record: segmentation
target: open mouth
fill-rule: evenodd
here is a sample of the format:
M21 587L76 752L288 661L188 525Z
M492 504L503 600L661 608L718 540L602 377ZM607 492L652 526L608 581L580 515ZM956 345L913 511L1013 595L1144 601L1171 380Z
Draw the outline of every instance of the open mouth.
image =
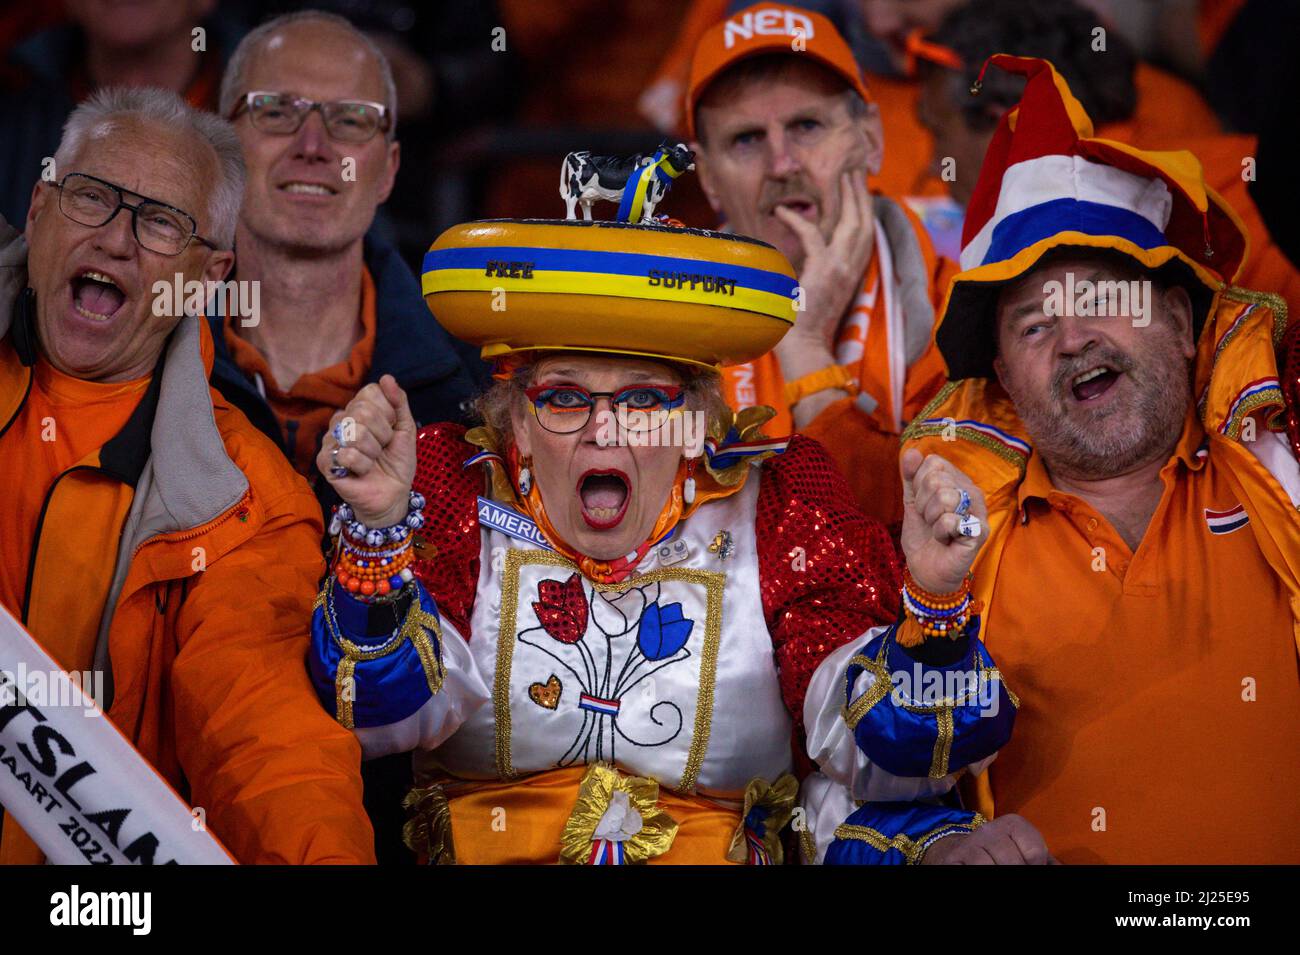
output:
M612 470L589 470L580 477L577 484L577 491L582 507L582 517L592 529L606 530L617 526L624 517L630 498L630 481L622 471Z
M804 199L791 198L783 200L774 204L771 214L775 215L775 210L779 208L785 208L807 219L812 220L816 218L817 207L814 202Z
M277 188L281 191L294 195L326 197L335 195L337 191L333 187L320 183L300 181L291 181L282 184Z
M126 299L125 294L111 277L92 270L85 270L71 280L72 302L78 314L88 319L101 322L108 321L120 310Z
M1097 366L1074 377L1071 381L1071 391L1076 400L1083 402L1095 400L1107 392L1118 380L1121 373L1105 366Z

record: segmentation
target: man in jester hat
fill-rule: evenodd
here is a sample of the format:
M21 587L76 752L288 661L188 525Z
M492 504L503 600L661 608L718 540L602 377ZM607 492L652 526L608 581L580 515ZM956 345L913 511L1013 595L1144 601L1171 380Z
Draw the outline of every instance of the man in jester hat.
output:
M961 272L952 283L937 337L952 381L904 436L904 447L941 454L979 483L989 507L988 540L974 565L975 590L984 607L983 632L1008 681L1022 694L1015 734L993 767L962 782L971 806L1026 816L1061 862L1238 864L1300 862L1300 826L1294 803L1300 780L1300 696L1296 652L1300 631L1300 426L1300 340L1280 297L1234 287L1248 246L1237 215L1204 183L1200 165L1189 152L1152 153L1093 136L1091 122L1053 67L1045 60L996 55L988 65L1027 77L1021 104L1004 117L990 145L966 220Z
M408 844L435 863L781 863L784 829L819 856L796 800L812 756L836 785L865 784L880 847L839 861L920 861L933 845L962 841L1045 861L1041 840L955 807L954 780L965 768L984 766L1010 734L1016 706L981 644L967 571L982 543L986 513L979 488L939 458L908 461L904 571L882 526L859 513L827 453L810 439L763 437L764 409L735 417L721 400L718 365L763 354L792 324L793 270L776 249L755 240L694 230L618 223L497 220L453 227L425 257L423 291L444 325L496 363L497 384L479 403L482 427L415 426L404 395L390 378L364 388L337 419L318 464L347 504L336 513L337 557L316 604L310 669L325 707L356 733L367 757L412 751L419 785L409 795ZM811 683L830 688L844 717L810 727L804 702ZM957 696L932 687L963 673L971 686Z

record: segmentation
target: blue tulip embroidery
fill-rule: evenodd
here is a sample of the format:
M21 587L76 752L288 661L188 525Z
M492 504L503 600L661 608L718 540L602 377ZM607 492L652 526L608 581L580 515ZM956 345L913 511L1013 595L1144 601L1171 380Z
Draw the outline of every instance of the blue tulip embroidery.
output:
M638 646L644 656L652 662L673 656L686 644L693 629L694 621L683 618L682 605L679 601L662 607L657 603L647 606L638 628Z

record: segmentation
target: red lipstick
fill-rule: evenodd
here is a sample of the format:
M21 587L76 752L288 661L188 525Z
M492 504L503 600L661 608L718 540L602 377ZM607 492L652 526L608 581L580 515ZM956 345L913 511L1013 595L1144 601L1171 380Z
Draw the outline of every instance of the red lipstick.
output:
M580 476L576 485L576 490L581 506L582 517L588 526L596 530L608 530L617 526L625 516L631 495L631 482L625 473L617 469L589 469Z

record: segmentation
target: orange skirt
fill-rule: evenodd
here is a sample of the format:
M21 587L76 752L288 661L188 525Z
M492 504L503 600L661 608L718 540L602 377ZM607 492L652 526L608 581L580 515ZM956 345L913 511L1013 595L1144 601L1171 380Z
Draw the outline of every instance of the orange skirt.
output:
M457 864L555 864L559 857L562 832L577 801L578 789L587 767L579 766L538 773L518 780L447 784L447 804L450 811L451 840ZM700 796L683 795L660 787L658 803L680 826L668 852L649 860L649 864L729 865L726 855L741 818L740 809L727 807Z

